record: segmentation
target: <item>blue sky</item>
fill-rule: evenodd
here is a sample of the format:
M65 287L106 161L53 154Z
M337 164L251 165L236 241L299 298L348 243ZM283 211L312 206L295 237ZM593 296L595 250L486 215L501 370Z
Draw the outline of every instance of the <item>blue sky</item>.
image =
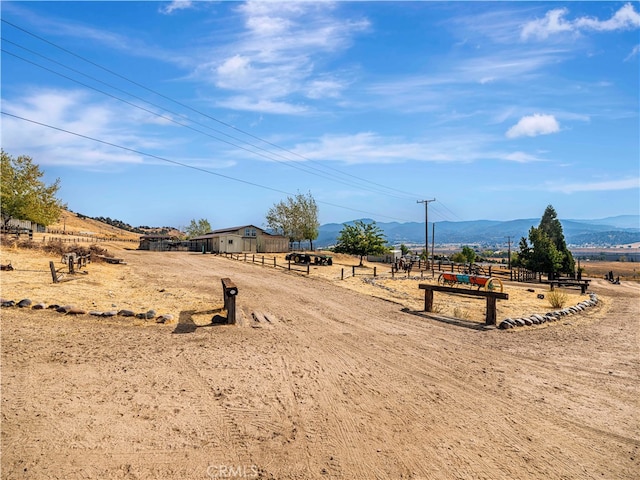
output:
M561 218L589 219L640 213L639 112L640 9L638 2L148 2L2 2L2 148L12 156L29 155L44 169L46 182L61 178L60 196L71 210L91 216L109 216L135 225L184 227L193 219L207 218L214 228L248 224L263 226L267 209L288 196L311 192L318 204L321 224L365 217L381 221L424 221L424 200L437 199L429 205L429 221L539 218L550 203Z

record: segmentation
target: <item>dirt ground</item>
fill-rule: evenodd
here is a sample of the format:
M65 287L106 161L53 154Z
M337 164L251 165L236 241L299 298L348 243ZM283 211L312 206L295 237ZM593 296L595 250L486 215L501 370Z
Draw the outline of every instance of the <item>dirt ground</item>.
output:
M0 263L11 261L16 271L1 273L1 298L73 305L86 310L128 309L174 315L172 323L117 317L68 316L49 310L1 309L1 465L3 479L198 479L221 478L325 479L532 479L637 478L640 471L639 354L640 283L626 282L616 286L595 278L591 288L600 298L599 306L560 322L505 331L482 328L483 300L435 294L439 313L425 315L417 280L381 278L372 283L361 276L340 280L340 269L350 263L341 258L333 268L313 266L311 276L210 255L113 250L127 265L89 264L85 272L53 285L46 255L3 247ZM510 299L498 303L498 318L550 311L548 303L536 296L547 291L541 285L504 284ZM238 325L211 325L211 317L223 315L220 278L230 277L238 286ZM566 290L569 305L586 298L577 291Z

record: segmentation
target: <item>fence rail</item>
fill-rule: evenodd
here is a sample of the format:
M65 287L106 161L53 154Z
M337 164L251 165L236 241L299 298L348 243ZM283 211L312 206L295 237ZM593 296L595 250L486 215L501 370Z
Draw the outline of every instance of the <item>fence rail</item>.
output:
M394 278L402 275L410 277L419 275L421 279L430 272L439 274L447 272L467 274L481 275L519 282L538 282L542 280L541 274L523 269L507 269L491 266L479 266L466 264L433 262L428 262L420 260L400 267L398 263L386 264L381 264L382 268L377 266L369 267L362 267L350 265L341 268L340 279L359 276L376 277L380 276ZM292 271L300 272L310 275L310 264L297 264L289 260L279 264L277 256L269 257L261 254L243 253L230 253L222 252L217 255L239 261ZM388 265L388 270L383 266ZM321 268L332 268L327 266Z

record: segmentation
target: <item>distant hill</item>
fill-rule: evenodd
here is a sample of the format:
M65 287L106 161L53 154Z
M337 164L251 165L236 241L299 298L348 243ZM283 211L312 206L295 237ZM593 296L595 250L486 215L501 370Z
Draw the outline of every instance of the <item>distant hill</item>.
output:
M509 236L515 246L522 237L527 237L530 227L538 226L540 218L503 221L484 220L453 222L435 222L435 244L468 244L488 246L505 245ZM594 220L561 220L566 242L571 245L607 246L640 242L640 217L634 214ZM425 222L375 222L384 232L389 243L394 245L405 244L423 244L425 240ZM320 226L318 239L314 243L319 247L326 247L334 244L343 224L331 223ZM433 223L429 222L429 243L431 243ZM372 219L360 219L368 224ZM352 225L355 221L346 222Z

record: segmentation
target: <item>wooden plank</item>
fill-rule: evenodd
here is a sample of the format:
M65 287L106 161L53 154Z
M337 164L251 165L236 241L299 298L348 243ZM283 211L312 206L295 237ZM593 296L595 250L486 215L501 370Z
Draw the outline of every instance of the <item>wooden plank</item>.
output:
M508 299L508 294L506 293L489 291L479 290L471 290L471 289L437 285L425 284L419 284L419 288L428 291L437 291L449 293L473 296L482 297L491 297L499 299Z

